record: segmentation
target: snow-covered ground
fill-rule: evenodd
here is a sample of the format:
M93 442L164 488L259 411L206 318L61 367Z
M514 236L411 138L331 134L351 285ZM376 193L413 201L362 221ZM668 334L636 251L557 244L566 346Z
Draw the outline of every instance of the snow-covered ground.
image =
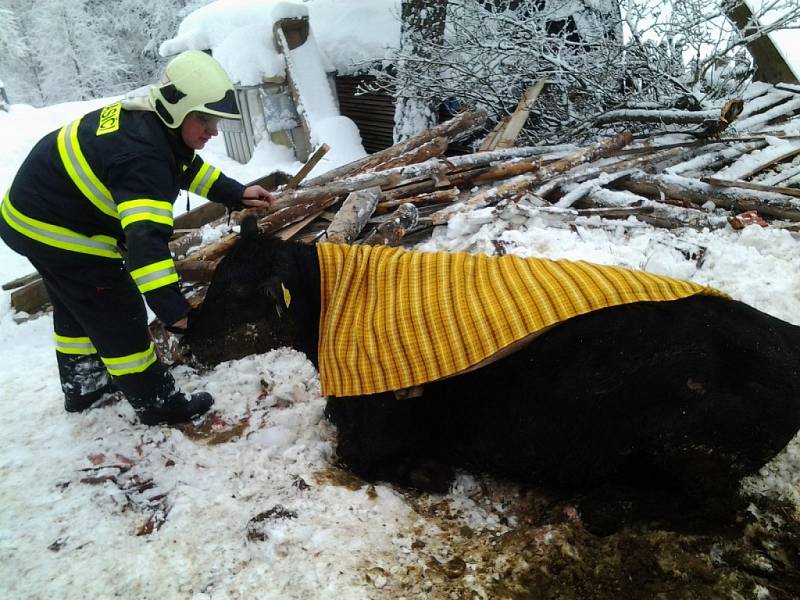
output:
M218 439L214 428L199 438L175 428L141 426L125 401L75 414L63 412L49 314L26 320L11 311L8 291L0 293L0 556L0 595L4 598L353 598L400 597L401 579L408 597L423 597L436 586L432 562L460 565L431 511L419 510L419 500L384 485L368 486L333 468L334 430L324 419L317 373L303 355L287 348L223 364L204 374L180 366L174 375L186 391L205 388L215 396L221 421L241 424L243 436L229 440ZM708 284L777 317L800 325L800 240L785 230L752 226L738 232L729 229L675 234L630 221L598 227L598 220L577 221L576 228L549 227L546 215L529 208L482 209L455 218L447 227L439 228L422 248L493 252L498 239L509 252L532 256L580 259L644 269ZM17 105L0 115L0 189L5 190L29 149L42 134L109 100L36 109ZM471 476L462 475L449 495L427 500L447 509L457 527L500 535L516 523L503 504L483 501ZM796 441L747 486L800 504L800 450ZM247 166L227 159L219 138L202 153L206 159L244 182L280 167L292 172L298 167L261 148ZM0 244L0 281L5 282L33 271L27 261ZM463 564L465 588L487 598L486 582L473 576L474 564ZM705 249L703 262L696 260L700 248Z

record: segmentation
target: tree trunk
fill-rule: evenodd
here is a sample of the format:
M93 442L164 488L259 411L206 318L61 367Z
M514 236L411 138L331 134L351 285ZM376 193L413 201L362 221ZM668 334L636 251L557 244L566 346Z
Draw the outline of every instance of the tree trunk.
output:
M402 56L425 57L427 44L442 42L447 9L447 0L402 0L400 52ZM438 99L421 97L409 92L409 86L402 86L397 92L395 115L394 140L398 142L406 139L436 124ZM414 78L413 68L408 67L402 57L397 64L399 80Z
M448 207L434 214L432 218L433 225L443 225L457 212L476 209L489 204L493 204L503 199L518 197L527 192L531 187L568 170L580 164L611 156L632 141L632 134L627 131L596 145L583 149L576 153L550 163L537 169L530 174L518 175L497 186L474 195L462 205Z
M474 131L482 126L488 117L486 111L466 111L447 121L424 131L410 139L327 172L303 183L300 187L310 187L322 185L334 180L346 178L372 169L376 169L385 162L401 155L409 152L438 137L443 137L450 141L458 140Z
M619 183L619 187L641 195L659 197L662 193L667 197L685 200L695 204L703 204L709 201L713 202L716 206L737 212L756 210L760 216L796 221L800 221L800 204L793 197L766 191L751 191L739 188L716 187L698 180L674 176L650 175L642 173L635 173L627 180Z

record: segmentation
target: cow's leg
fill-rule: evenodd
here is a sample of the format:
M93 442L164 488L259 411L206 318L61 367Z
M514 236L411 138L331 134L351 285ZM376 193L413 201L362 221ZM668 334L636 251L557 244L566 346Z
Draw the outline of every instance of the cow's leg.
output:
M446 492L453 477L452 469L440 462L436 417L425 397L399 400L391 392L368 396L337 398L329 398L324 414L337 428L337 454L341 464L359 476L371 481L382 480L427 491Z

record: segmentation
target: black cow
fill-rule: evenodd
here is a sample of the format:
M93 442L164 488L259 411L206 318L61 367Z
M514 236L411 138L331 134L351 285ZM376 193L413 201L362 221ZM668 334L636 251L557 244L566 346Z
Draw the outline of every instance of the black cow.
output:
M729 494L742 476L758 469L785 447L800 427L800 329L739 302L716 297L697 296L671 302L647 302L599 310L556 326L513 355L472 372L426 385L422 397L400 400L390 392L367 397L329 397L325 413L338 429L338 456L343 465L367 480L387 480L406 485L436 487L433 465L464 468L528 482L583 489L604 484L667 487L701 498ZM314 247L281 242L256 234L254 226L243 226L242 239L220 263L199 316L192 321L186 340L202 362L213 363L285 345L301 350L316 366L320 302L319 265ZM292 292L289 309L282 303L281 282Z

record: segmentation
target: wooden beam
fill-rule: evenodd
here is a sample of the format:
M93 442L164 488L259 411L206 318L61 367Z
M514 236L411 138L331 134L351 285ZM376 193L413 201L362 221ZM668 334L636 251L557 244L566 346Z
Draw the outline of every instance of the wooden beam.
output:
M658 198L662 194L670 198L686 200L695 204L703 204L710 201L719 207L737 212L756 210L761 216L794 221L800 221L800 208L792 196L771 192L754 190L749 193L732 188L720 187L694 179L677 176L652 175L639 172L631 175L629 179L619 182L618 187L631 191L637 194Z
M777 49L769 35L764 35L748 43L747 47L754 60L756 67L755 80L770 83L786 83L795 84L799 83L797 76L784 58L781 52ZM755 34L759 25L755 20L751 10L745 2L732 2L724 5L729 19L733 22L740 31L743 38Z
M308 17L286 18L276 21L273 26L273 38L279 52L285 60L286 72L286 81L300 120L303 139L304 144L295 144L295 155L303 162L308 161L312 135L310 120L302 100L295 73L298 67L294 63L294 58L291 54L291 51L302 45L308 35Z
M541 80L534 85L527 88L520 101L516 109L499 134L495 147L499 149L508 148L514 146L519 133L524 126L528 118L530 110L546 84L546 80Z
M726 180L711 177L701 178L702 182L715 186L733 188L740 188L760 191L773 192L795 197L800 197L800 189L781 186L772 186L742 181Z
M445 137L450 141L457 140L482 126L488 117L485 111L472 112L466 111L447 121L424 131L405 141L327 172L304 183L303 187L318 186L334 180L346 178L378 166L387 160L405 153L426 143L438 137Z
M391 215L363 239L364 245L376 245L397 246L408 231L416 225L419 217L418 209L412 204L408 203L404 203Z
M221 204L209 201L174 218L174 230L189 229L197 229L208 223L224 216L226 212L225 206Z
M183 281L194 282L210 282L216 267L217 262L212 260L196 260L192 261L180 261L176 263L176 269Z
M46 289L42 280L38 279L27 284L11 293L11 305L14 310L31 314L42 310L46 304L50 301Z

